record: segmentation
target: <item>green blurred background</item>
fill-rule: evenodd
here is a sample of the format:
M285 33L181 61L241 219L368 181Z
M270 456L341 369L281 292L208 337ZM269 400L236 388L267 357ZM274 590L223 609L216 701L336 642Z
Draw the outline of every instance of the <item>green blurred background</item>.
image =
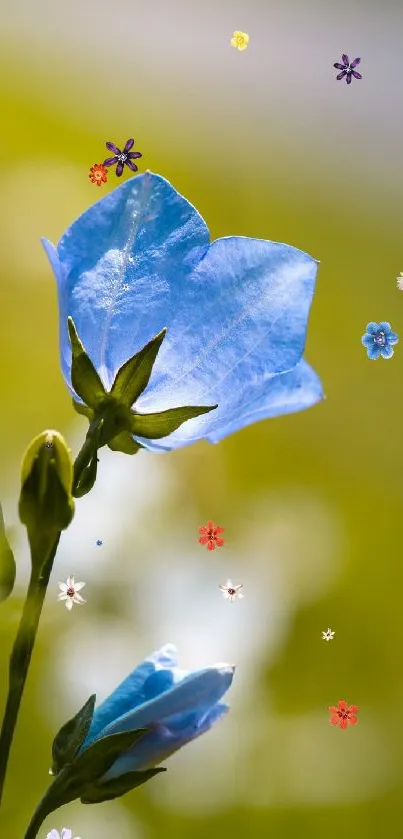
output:
M18 587L0 612L0 709L5 704L7 660L19 619L30 567L24 533L17 516L20 459L31 438L47 427L60 429L76 454L87 424L75 415L59 369L57 303L53 277L38 239L42 234L56 242L73 219L119 183L112 172L101 190L87 180L90 166L106 158L105 141L122 144L132 135L143 156L140 167L165 175L203 214L214 238L237 233L290 243L321 260L305 355L322 378L327 401L305 412L256 424L213 447L205 442L166 456L141 453L133 458L102 451L97 487L78 503L73 525L64 535L51 580L11 758L2 814L1 839L19 839L47 783L54 732L95 691L101 699L150 651L169 641L179 645L181 666L191 668L226 660L237 664L229 715L211 732L169 760L169 773L122 799L92 808L73 803L48 819L40 835L65 825L83 839L154 839L172 834L178 839L255 836L318 839L402 836L403 734L401 720L403 689L399 651L403 643L401 546L403 491L403 296L395 284L402 267L402 3L338 2L331 0L222 2L186 0L136 2L17 0L3 8L0 41L1 172L0 413L0 496L18 561ZM369 362L360 341L368 320L389 320L401 338L392 361ZM69 612L57 601L58 583L70 574L85 582L86 605ZM329 725L327 708L341 698L359 706L359 725L344 732ZM197 542L197 527L210 518L225 528L226 546L210 555ZM343 52L361 57L362 81L336 82L333 66ZM230 605L216 587L229 577L244 584L245 600ZM250 33L249 48L241 54L228 43L235 28ZM320 633L330 627L337 633L332 643L323 642Z

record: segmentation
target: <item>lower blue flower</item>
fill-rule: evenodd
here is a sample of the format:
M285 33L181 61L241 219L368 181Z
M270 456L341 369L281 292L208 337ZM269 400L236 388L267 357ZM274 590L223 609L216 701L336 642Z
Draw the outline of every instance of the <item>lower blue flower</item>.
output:
M367 324L366 332L362 337L362 344L366 347L368 356L371 360L375 360L381 357L388 359L392 357L394 353L392 345L397 344L399 340L397 334L393 332L388 322L371 322Z
M135 745L123 752L99 782L105 782L129 772L153 768L167 757L187 743L209 730L216 721L228 710L228 706L219 701L230 687L235 669L232 665L220 664L192 672L178 670L176 648L169 644L153 654L135 669L95 711L89 732L81 750L85 750L90 744L108 735L143 728L150 729Z

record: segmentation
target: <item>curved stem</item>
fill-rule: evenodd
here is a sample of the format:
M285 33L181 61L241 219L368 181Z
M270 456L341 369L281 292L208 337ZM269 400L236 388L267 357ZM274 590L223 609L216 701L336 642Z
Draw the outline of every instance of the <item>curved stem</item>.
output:
M39 576L36 571L32 571L25 603L18 631L10 658L9 671L9 688L5 712L0 735L0 805L2 797L9 756L31 658L48 583L60 537L59 531L49 546L49 535L46 544L43 539L31 544L31 552L33 557L42 554L43 562Z
M24 837L24 839L36 839L38 832L44 821L48 813L42 811L40 805L34 813L31 819Z

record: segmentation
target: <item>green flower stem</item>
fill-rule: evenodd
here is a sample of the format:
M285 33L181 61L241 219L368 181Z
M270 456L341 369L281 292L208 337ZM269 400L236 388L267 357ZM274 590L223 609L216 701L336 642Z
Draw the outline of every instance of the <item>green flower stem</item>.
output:
M47 534L35 540L31 540L31 552L33 560L33 569L40 567L40 571L33 570L31 576L26 599L18 631L11 655L9 669L9 688L6 706L0 737L0 805L2 797L9 756L33 649L36 637L39 621L54 560L60 537L60 531L55 534ZM42 564L38 563L39 556Z
M40 802L31 819L24 837L24 839L36 839L39 830L48 814L45 810L44 812Z
M0 807L2 799L9 757L28 671L48 584L60 538L61 531L57 531L52 534L48 532L29 537L32 563L32 571L25 603L17 635L10 658L9 671L9 689L0 736ZM99 422L94 421L90 426L83 446L74 464L74 479L79 483L91 457L96 449ZM35 827L39 830L38 813L35 813L27 833L27 837L36 836Z

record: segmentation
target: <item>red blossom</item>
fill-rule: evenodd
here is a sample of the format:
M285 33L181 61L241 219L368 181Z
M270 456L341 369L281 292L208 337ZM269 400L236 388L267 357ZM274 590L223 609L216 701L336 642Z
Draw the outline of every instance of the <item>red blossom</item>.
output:
M218 536L225 531L221 526L215 526L214 522L208 521L206 527L199 527L199 534L201 534L199 539L199 543L203 545L207 545L207 550L211 551L215 549L216 547L220 547L224 545L224 540Z
M349 724L354 725L358 723L356 715L358 711L358 707L354 705L347 706L347 702L341 699L338 703L338 707L332 706L328 708L331 715L330 722L333 725L339 725L340 728L345 729Z
M97 186L101 186L102 184L107 182L107 177L108 173L107 170L103 164L95 164L91 167L89 177L92 182L97 184Z

